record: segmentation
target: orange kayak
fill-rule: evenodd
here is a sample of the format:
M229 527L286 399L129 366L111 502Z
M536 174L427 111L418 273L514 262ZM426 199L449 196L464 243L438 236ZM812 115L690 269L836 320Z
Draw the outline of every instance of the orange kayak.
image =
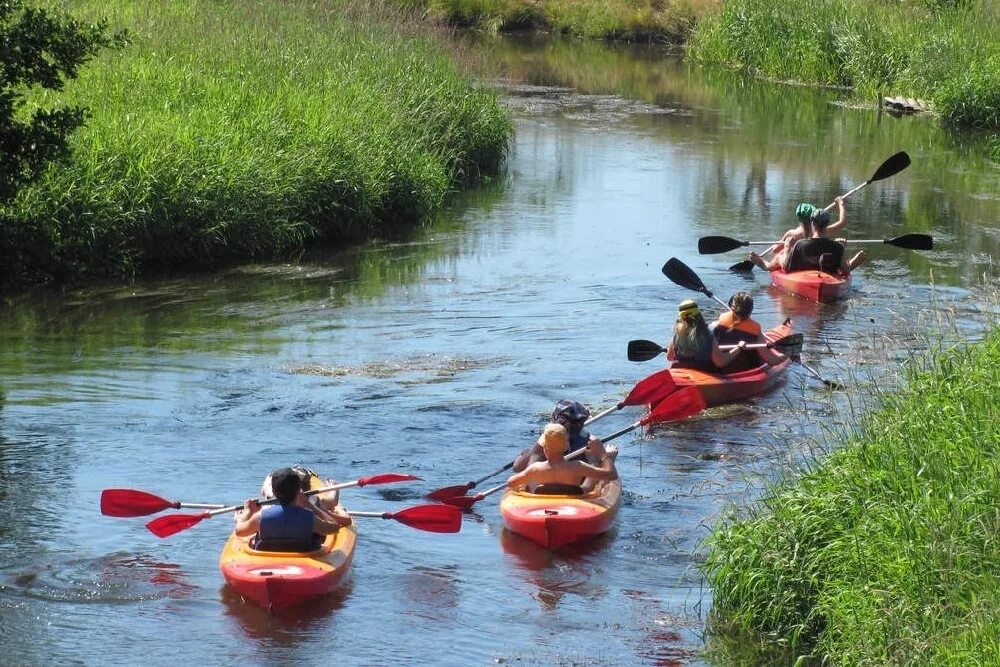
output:
M835 301L846 295L850 287L850 276L833 275L815 270L811 270L788 272L779 269L770 272L772 284L784 290L801 297L819 302L827 303Z
M250 547L250 538L243 538L231 534L223 549L219 563L223 575L228 584L245 598L269 610L274 611L299 604L331 592L346 577L351 565L356 545L356 529L353 525L340 528L335 534L326 536L320 548L307 552L283 552L259 551ZM313 488L319 488L321 481L316 477L312 481Z
M500 512L506 527L542 546L552 549L598 536L609 530L617 515L621 497L621 480L600 482L592 492L582 495L561 495L536 494L523 490L506 490L500 502Z
M697 386L709 407L744 400L764 393L772 388L779 382L784 371L791 362L787 359L774 366L763 363L758 367L730 374L717 374L695 369L681 368L671 368L670 371L678 389L690 386ZM765 332L764 337L770 342L794 333L791 324L787 323ZM670 400L669 394L664 400Z

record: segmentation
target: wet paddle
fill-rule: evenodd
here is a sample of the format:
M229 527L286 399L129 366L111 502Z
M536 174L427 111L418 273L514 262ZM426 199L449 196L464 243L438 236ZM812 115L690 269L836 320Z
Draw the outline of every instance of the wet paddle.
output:
M666 396L676 388L673 378L668 368L640 380L623 400L616 405L588 419L584 425L588 425L613 412L628 406L643 405L656 402ZM473 489L483 482L511 469L514 464L513 460L502 467L476 480L462 484L443 487L428 493L425 497L435 500L443 500L450 497L461 496Z
M670 258L663 268L663 273L671 280L680 286L696 291L700 291L722 303L719 299L715 298L705 287L700 278L686 265L676 258ZM835 381L826 380L816 371L804 363L794 355L790 355L792 359L808 371L816 378L831 388L843 388L843 384ZM728 304L723 304L728 310Z
M908 167L911 162L909 156L904 150L887 158L876 170L871 178L840 196L844 199L873 182L893 176ZM740 272L752 271L754 264L748 259L736 263L729 267L729 271ZM823 209L829 212L836 204L836 199ZM765 255L772 250L775 243L771 242L772 247L761 255ZM929 250L930 246L926 248L911 248ZM700 253L704 254L714 254L712 253Z
M929 250L933 248L933 238L925 234L912 233L888 239L847 239L848 244L869 244L880 243L911 250ZM698 239L699 254L716 254L726 252L742 246L757 245L773 245L774 241L745 241L723 236L706 236Z
M648 414L629 426L624 428L601 439L605 443L609 442L642 426L669 421L676 421L691 416L704 409L706 405L704 398L699 390L695 387L686 387L671 394L661 400ZM441 498L441 502L464 510L469 509L476 503L493 494L507 487L505 483L473 496L459 495L451 497ZM581 448L566 456L567 461L585 455L586 448Z
M631 361L647 361L667 352L667 350L654 341L639 339L629 341L627 349L627 358ZM800 333L794 333L768 343L753 343L745 345L743 349L777 348L801 348L804 336ZM729 351L737 347L737 345L720 345L720 349Z
M100 501L101 513L106 516L119 517L133 517L150 515L168 509L219 509L225 505L206 503L191 503L168 500L147 492L138 490L113 488L103 490Z
M593 416L586 421L584 425L589 425L609 414L628 406L644 405L656 402L671 392L677 387L668 368L640 380L623 400L611 408L605 410Z
M455 533L460 531L462 520L461 511L457 508L449 505L433 504L427 504L405 508L395 512L347 512L353 517L372 517L393 520L410 527L429 532L442 533Z
M149 530L159 537L167 537L192 527L204 520L217 515L234 512L242 508L243 504L220 507L197 514L177 514L160 517L145 524ZM356 486L361 487L370 485L422 479L412 475L393 473L388 473L359 479L305 492L306 496L318 495L332 491ZM262 506L276 504L278 500L273 498L259 502Z

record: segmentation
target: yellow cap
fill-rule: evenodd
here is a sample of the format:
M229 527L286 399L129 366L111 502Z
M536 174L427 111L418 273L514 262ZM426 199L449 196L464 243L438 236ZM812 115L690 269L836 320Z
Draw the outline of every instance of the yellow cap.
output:
M695 301L688 299L681 302L679 306L679 316L683 318L692 318L701 313Z

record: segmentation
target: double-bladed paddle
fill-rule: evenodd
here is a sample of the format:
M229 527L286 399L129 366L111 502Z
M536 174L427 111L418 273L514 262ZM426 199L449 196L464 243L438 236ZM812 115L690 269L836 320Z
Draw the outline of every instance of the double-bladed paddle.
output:
M149 530L159 537L167 537L187 529L213 516L233 512L242 508L243 504L220 507L197 514L177 514L160 517L145 524ZM363 478L308 491L303 494L309 496L321 494L336 490L353 487L413 480L420 480L421 478L409 474L388 473ZM263 506L279 503L276 498L260 501ZM122 514L118 513L111 516L140 516L143 514ZM135 512L140 508L134 508Z
M132 517L145 516L169 509L180 509L184 508L214 510L227 508L225 505L208 503L192 503L169 500L144 491L129 489L114 488L102 490L100 505L102 514L114 517ZM308 491L305 495L314 495L342 488L419 480L420 478L412 475L396 473L387 473L367 477L323 489Z
M631 361L641 362L650 360L662 354L666 353L667 349L650 340L637 339L629 341L627 348L627 358ZM801 349L803 342L803 335L799 333L794 333L770 342L745 344L744 349L777 348L789 348L789 352L794 353L795 348ZM719 345L720 349L728 351L738 347L738 345Z
M876 170L871 178L840 196L843 200L873 182L890 177L907 168L911 162L909 156L904 150L887 158ZM730 271L741 272L752 271L754 264L748 259L739 262L729 267ZM823 209L829 212L836 204L836 199ZM775 242L767 242L773 247ZM724 250L716 252L727 252Z
M677 258L670 258L663 267L662 271L666 277L679 286L704 293L717 301L728 309L728 305L717 298L707 289L701 280L693 270ZM816 371L798 359L793 357L793 359L815 377L829 387L835 389L841 389L845 387L842 383L825 379Z
M879 243L912 250L929 250L933 248L933 239L930 235L914 233L887 239L847 239L847 243L854 244L868 244ZM723 236L706 236L699 238L698 247L700 254L715 254L727 252L742 246L759 245L773 245L774 241L745 241Z
M643 405L656 402L675 390L676 386L668 368L640 380L623 400L616 405L588 419L584 424L588 425L613 412L628 406ZM442 500L457 496L462 496L483 482L511 469L514 464L513 460L502 467L476 480L461 484L444 487L427 494L427 498L435 500Z
M697 387L686 387L670 394L661 400L648 414L629 426L624 428L601 439L605 443L615 439L640 427L656 423L679 420L690 416L706 408L705 399ZM457 494L451 497L440 497L441 502L462 509L469 509L476 503L493 494L506 488L506 484L501 484L481 493L471 496ZM587 448L581 448L564 457L568 460L577 458L585 454Z

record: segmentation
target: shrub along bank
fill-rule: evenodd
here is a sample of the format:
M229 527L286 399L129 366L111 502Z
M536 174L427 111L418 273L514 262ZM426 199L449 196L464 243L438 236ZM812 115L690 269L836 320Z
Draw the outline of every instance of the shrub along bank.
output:
M869 0L725 0L720 11L701 20L690 43L690 55L698 61L727 64L770 78L855 88L857 96L872 99L877 95L902 95L928 100L947 125L1000 128L1000 7L992 0L914 0L899 2L873 2Z
M846 438L847 444L799 479L772 489L755 507L718 525L709 540L710 551L704 568L713 591L715 627L751 633L798 653L826 658L836 664L996 664L1000 649L1000 434L1000 407L995 394L1000 382L1000 328L982 343L936 355L923 369L910 368L905 391L879 397L881 408L866 415Z
M71 13L88 21L106 17L113 29L126 28L132 41L127 48L91 62L62 95L92 112L86 127L74 134L72 160L52 168L0 213L0 288L107 277L127 279L152 268L208 265L225 260L272 256L313 242L368 238L396 225L413 225L440 207L448 192L499 167L511 137L512 123L493 92L480 88L456 70L449 55L414 29L414 22L378 3L245 0L237 3L193 2L175 3L89 0L72 3Z

